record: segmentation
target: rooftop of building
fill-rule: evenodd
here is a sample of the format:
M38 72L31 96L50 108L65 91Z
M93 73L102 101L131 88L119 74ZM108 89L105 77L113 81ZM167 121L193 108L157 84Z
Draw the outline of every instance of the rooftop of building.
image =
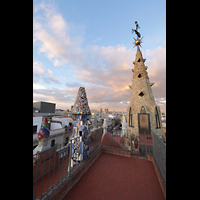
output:
M111 199L120 200L124 199L129 200L135 199L140 200L144 199L153 200L160 200L165 199L164 195L161 188L155 171L152 162L147 160L143 158L133 157L128 157L106 153L102 152L98 158L94 163L73 187L64 197L63 200L80 200L91 199L106 200Z
M151 135L146 135L142 134L140 140L139 147L146 144L147 146L146 150L144 149L143 153L146 151L145 155L140 154L140 152L133 151L133 152L123 149L123 142L125 135L121 137L118 135L114 135L107 132L103 138L101 130L96 130L91 136L89 147L90 156L87 160L72 168L71 174L70 176L68 171L69 159L69 152L66 145L59 150L59 149L54 153L50 153L52 159L45 163L42 163L44 158L39 161L44 165L40 165L36 158L34 156L34 164L36 179L33 183L33 191L34 197L41 197L43 199L48 199L48 195L51 195L52 199L76 200L87 199L96 199L100 200L115 199L139 199L149 199L160 200L165 199L165 182L163 179L162 174L158 165L153 158L155 153L161 151L157 148L162 144L157 144L160 140L156 137L151 137ZM155 151L153 155L149 148L155 146ZM44 155L46 160L48 160L48 151ZM43 174L47 169L53 169L44 174ZM56 155L62 156L59 159ZM153 140L155 143L153 146Z

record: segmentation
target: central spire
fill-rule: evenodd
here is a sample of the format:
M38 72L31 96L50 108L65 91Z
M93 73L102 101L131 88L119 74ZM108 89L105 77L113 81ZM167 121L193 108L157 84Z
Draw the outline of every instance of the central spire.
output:
M162 124L160 120L161 118L160 107L156 105L152 90L153 83L150 83L147 70L147 66L144 64L146 59L143 58L142 53L139 46L141 46L141 39L142 41L141 34L138 32L139 26L136 20L136 29L132 29L132 33L133 31L137 35L137 39L134 38L135 42L134 43L137 47L137 51L135 57L135 61L133 61L134 67L132 70L133 74L132 79L132 83L129 87L131 88L130 104L127 108L127 129L125 146L127 149L131 149L131 144L130 140L134 138L134 142L132 144L132 149L136 149L140 151L141 147L138 149L139 146L138 143L140 140L140 134L146 134L151 135L153 132L161 138L165 138L162 128Z

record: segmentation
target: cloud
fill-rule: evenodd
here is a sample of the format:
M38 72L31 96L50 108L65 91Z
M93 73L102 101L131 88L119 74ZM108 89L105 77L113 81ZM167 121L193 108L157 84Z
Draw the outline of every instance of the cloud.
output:
M166 112L166 98L156 98L156 104L160 106L162 112Z
M107 86L114 91L117 92L123 91L128 89L127 85L131 83L131 66L132 62L133 54L132 50L128 50L123 46L118 45L115 47L110 46L106 47L99 47L95 46L95 48L92 46L87 46L84 57L86 59L78 65L75 65L74 68L76 74L75 78L83 82ZM128 75L130 78L129 83L127 80Z
M136 49L128 49L124 45L108 46L88 45L83 47L82 42L84 40L83 35L79 34L73 32L74 27L71 27L63 17L51 5L42 3L36 6L34 10L36 16L34 18L34 45L38 47L40 53L44 54L53 64L56 68L62 67L73 72L73 77L66 81L63 86L66 90L60 89L47 89L36 88L33 93L37 95L42 95L55 102L59 105L70 105L74 103L78 89L81 86L86 88L89 104L93 108L99 109L100 107L107 108L107 107L111 110L121 110L125 111L129 101L131 91L127 85L131 85L132 79L132 72L133 66L132 62L135 58ZM166 97L165 83L166 81L166 45L160 46L154 49L150 49L143 52L143 57L147 59L145 64L148 66L148 74L151 82L155 82L152 88L154 96L157 99ZM61 84L61 80L54 76L53 71L45 68L46 67L39 62L34 62L34 80L35 84L40 84L37 82ZM158 103L164 107L166 102L159 99ZM97 41L92 42L95 43L101 38L97 36Z
M127 103L123 102L129 102L130 98L131 91L128 85L131 85L132 79L132 71L130 70L134 68L132 62L135 58L135 50L129 49L121 45L115 47L111 46L105 47L98 47L94 48L88 47L91 51L88 50L86 56L88 57L87 60L74 68L76 74L75 79L80 81L87 86L87 92L90 98L90 103L96 103L95 106L99 105L100 108L102 104L107 105L110 109L114 110L120 110L126 111ZM165 53L165 46L162 46L155 49L144 52L144 56L147 60L146 64L149 66L148 70L148 74L151 82L155 82L152 88L155 99L156 98L161 98L166 97L165 82L166 82L165 67L166 69L165 58ZM158 102L161 109L165 109L165 101L161 106L161 102L162 101Z
M154 84L152 87L153 93L155 98L159 98L166 97L166 43L164 43L163 46L160 46L152 50L148 50L145 52L145 56L147 57L146 65L148 66L148 71L149 77L151 82L154 82Z
M35 61L33 64L33 79L34 83L38 83L39 81L42 85L42 83L51 84L49 83L59 84L61 83L58 78L54 77L54 76L53 72L49 69L45 69L45 67L43 63L38 61Z
M61 66L65 65L65 62L55 59L53 62L53 63L55 67L60 66Z
M91 98L92 102L98 102L100 106L100 104L106 102L110 102L110 107L112 102L118 102L121 108L122 106L126 107L126 104L120 104L120 102L126 102L130 100L130 90L128 86L131 84L132 78L132 74L131 69L135 66L133 66L132 62L135 58L135 50L129 49L121 45L117 45L116 47L111 46L105 47L97 47L93 49L90 47L91 52L87 51L91 58L81 65L77 66L76 73L76 79L84 83L90 83L94 86L88 90L91 94ZM150 81L155 83L152 89L155 98L161 98L166 96L165 91L165 79L166 81L165 72L166 67L165 62L165 45L149 51L143 53L148 62L147 63L149 67L147 71L149 75Z
M41 3L35 7L35 16L33 22L33 29L34 31L33 35L34 45L39 45L39 52L45 54L54 64L54 66L63 66L68 63L77 58L77 57L82 55L82 50L79 45L80 40L81 42L80 36L76 37L70 36L69 31L69 27L67 23L63 18L62 15L57 12L53 6L49 4ZM37 12L40 10L42 12Z
M33 63L33 73L36 75L41 75L45 73L45 70L43 68L43 64L41 62L37 62L37 61Z
M81 87L81 83L72 81L71 82L67 82L66 85L67 87L74 88L74 87L77 88Z
M44 86L39 84L33 83L33 89L46 89L46 87L44 87Z
M74 90L70 89L60 89L52 88L46 89L48 88L43 89L39 88L41 89L33 89L34 94L41 95L45 97L48 97L49 101L58 102L63 102L68 103L72 104L71 103L74 99L76 95L76 92Z
M52 14L54 15L50 16L49 24L52 29L55 33L59 34L63 32L65 32L66 28L67 28L67 24L64 20L62 16L58 14Z

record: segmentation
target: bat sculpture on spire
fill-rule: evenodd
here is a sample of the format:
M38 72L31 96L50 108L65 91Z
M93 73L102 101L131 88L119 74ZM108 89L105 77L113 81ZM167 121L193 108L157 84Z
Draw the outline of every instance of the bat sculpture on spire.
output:
M141 35L138 31L139 27L140 28L138 23L139 22L135 21L136 29L132 29L132 33L136 32L134 33L137 35L137 39L134 38L135 42L133 43L135 44L133 48L136 46L138 46L139 49L139 44L142 48L141 43L143 42L141 41L143 37L141 39Z

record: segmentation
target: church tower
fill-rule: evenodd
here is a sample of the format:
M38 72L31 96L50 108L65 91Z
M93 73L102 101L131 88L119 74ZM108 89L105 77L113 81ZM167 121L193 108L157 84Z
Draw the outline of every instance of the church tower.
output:
M160 108L155 102L151 87L152 87L154 83L150 83L147 70L147 66L145 66L145 61L140 50L141 42L142 38L140 39L141 35L138 31L139 26L136 21L136 29L132 29L137 35L137 40L135 39L135 46L137 46L137 52L135 57L135 61L133 61L134 67L132 70L133 74L132 79L132 84L129 86L131 90L130 104L127 108L127 137L125 145L129 150L130 146L129 140L131 134L135 143L138 143L139 139L139 134L150 134L154 133L160 137L160 138L165 139L165 136L163 132L161 120L161 115Z

